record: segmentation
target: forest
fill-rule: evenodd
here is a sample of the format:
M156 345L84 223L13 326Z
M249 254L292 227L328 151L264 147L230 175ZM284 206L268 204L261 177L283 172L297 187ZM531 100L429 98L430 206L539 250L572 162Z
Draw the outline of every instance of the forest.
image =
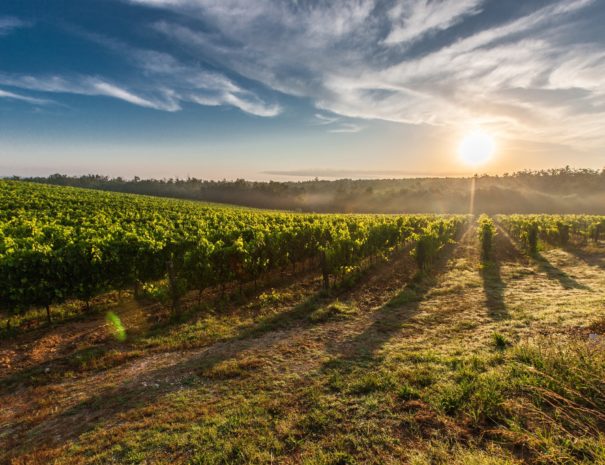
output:
M605 214L605 170L565 168L534 171L526 170L500 176L483 175L467 178L421 178L366 180L317 180L294 182L256 182L240 179L233 181L212 181L193 178L181 179L129 179L92 175L73 177L57 174L41 178L27 178L32 182L150 195L233 204L261 208L283 209L308 212L369 213L469 213L471 192L474 192L474 207L477 211L489 213L576 213Z

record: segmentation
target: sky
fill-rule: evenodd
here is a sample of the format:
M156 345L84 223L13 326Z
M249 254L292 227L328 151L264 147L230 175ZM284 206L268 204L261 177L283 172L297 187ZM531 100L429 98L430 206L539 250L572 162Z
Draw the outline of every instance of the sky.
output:
M129 177L193 177L212 179L296 180L317 177L370 177L449 176L571 166L603 169L605 164L605 0L522 1L504 0L70 0L1 0L0 5L0 175L94 174ZM480 131L494 140L494 156L478 167L463 162L457 150L467 134Z

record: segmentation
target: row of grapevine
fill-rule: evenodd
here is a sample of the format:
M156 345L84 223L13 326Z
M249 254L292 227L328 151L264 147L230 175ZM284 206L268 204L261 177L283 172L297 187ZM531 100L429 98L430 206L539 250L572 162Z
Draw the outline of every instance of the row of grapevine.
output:
M32 307L47 307L74 298L89 302L94 296L106 291L140 287L144 283L166 279L173 306L176 310L184 293L234 282L251 282L267 272L302 263L317 263L320 268L328 285L330 277L341 276L367 258L382 254L408 241L426 242L426 262L464 221L465 217L439 217L428 215L328 215L281 213L205 206L198 203L30 184L21 182L0 181L0 304L6 311L17 312Z
M461 226L466 220L462 217L454 217L447 219L443 219L431 222L412 236L415 243L415 248L413 252L419 269L424 270L430 266L433 262L438 253L447 243L451 242L459 231Z
M523 244L530 253L536 253L538 249L538 241L541 240L546 243L558 246L565 246L569 244L585 245L591 242L597 244L602 240L605 229L605 217L593 215L499 215L495 218L509 234Z
M477 221L477 232L480 244L481 250L481 258L486 261L491 259L492 248L493 244L493 239L496 233L496 228L494 223L492 219L486 214L482 214Z

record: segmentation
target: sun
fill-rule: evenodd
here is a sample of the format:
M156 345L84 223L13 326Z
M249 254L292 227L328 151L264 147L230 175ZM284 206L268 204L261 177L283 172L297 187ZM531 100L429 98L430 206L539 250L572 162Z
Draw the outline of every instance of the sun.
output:
M462 161L469 165L476 166L483 164L490 160L495 150L495 143L493 137L486 133L480 130L476 130L467 134L460 143L458 150L459 155Z

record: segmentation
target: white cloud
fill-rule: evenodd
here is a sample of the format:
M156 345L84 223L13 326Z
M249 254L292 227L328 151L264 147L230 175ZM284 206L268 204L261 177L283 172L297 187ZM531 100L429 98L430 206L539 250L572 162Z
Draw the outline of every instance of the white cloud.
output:
M146 50L140 50L132 49L130 53L142 69L151 75L160 77L162 82L168 81L177 94L180 100L208 106L217 106L226 105L235 107L247 113L264 117L272 117L281 113L281 107L276 104L267 104L252 92L244 89L221 73L204 70L194 66L188 66L181 63L169 54Z
M22 101L33 104L46 104L53 102L49 100L36 98L15 93L6 91L0 89L0 98L4 98L9 99Z
M20 88L55 93L66 93L112 97L141 107L172 112L181 110L181 103L187 102L203 105L222 106L232 106L255 116L272 117L281 113L282 109L280 105L273 103L267 103L252 91L241 87L222 73L207 70L195 64L184 64L168 53L134 47L119 40L81 29L73 28L69 30L84 39L96 43L125 58L140 70L140 74L127 85L101 77L81 75L11 75L0 73L0 83ZM187 2L171 1L159 1L151 3L166 6L171 6ZM16 20L5 23L15 27L24 23ZM0 29L3 23L0 17Z
M364 128L361 126L356 124L350 123L346 123L333 128L328 130L328 132L333 133L356 133L362 130Z
M141 53L135 51L136 58L140 59L141 66L153 77L145 87L151 87L144 96L122 86L97 77L87 76L36 76L0 74L0 84L8 85L24 89L53 93L67 93L83 95L112 97L141 107L172 112L181 110L181 102L189 102L201 105L219 106L224 105L236 107L242 111L256 116L271 117L278 115L282 110L278 104L267 104L253 93L241 88L222 74L204 71L183 65L167 54L145 51ZM41 100L11 94L12 98L16 98L33 103L39 103ZM158 80L152 79L159 76L164 78ZM167 75L169 83L165 84Z
M165 103L154 102L138 96L126 90L112 84L106 82L94 80L90 80L90 91L86 90L85 92L91 95L102 95L115 98L139 106L170 111L175 111L180 109L179 105L174 101L170 99Z
M327 132L332 133L355 133L359 132L364 129L361 125L355 123L343 121L343 117L336 116L319 113L314 114L315 120L315 124L327 127Z
M263 117L274 117L282 112L281 106L264 102L260 97L250 90L243 88L222 73L205 69L196 64L186 64L167 53L154 50L137 48L123 42L90 32L78 31L79 35L103 46L126 58L142 71L141 84L148 89L148 93L160 95L154 102L146 102L137 96L125 95L123 91L114 95L132 103L144 106L172 111L181 110L179 102L189 102L209 106L233 106L244 112ZM167 104L158 105L157 99Z
M406 0L400 2L396 2L389 12L389 16L392 21L392 27L384 42L388 44L409 43L419 40L428 33L435 31L444 30L449 28L467 16L479 13L482 0Z
M340 117L327 115L319 113L317 113L314 115L317 121L317 124L322 125L329 125L338 121L341 119Z
M135 105L159 110L174 111L179 109L178 103L169 92L164 92L163 98L145 98L135 94L128 90L98 78L89 76L78 76L67 78L59 76L36 76L20 75L0 74L0 84L42 92L55 93L64 93L97 96L105 96L121 100Z
M277 105L268 106L254 98L247 97L242 95L239 96L234 93L227 93L223 95L224 102L242 110L242 111L259 116L270 117L278 115L281 111L281 107Z
M293 33L300 37L306 37L310 46L323 45L348 33L363 25L370 16L376 5L375 0L332 0L328 2L309 2L273 0L128 0L132 3L153 7L172 8L185 12L189 15L212 18L221 30L232 30L249 31L269 22L274 26L272 33L283 36ZM267 44L275 40L276 36L268 37L262 34L257 34L257 40ZM283 46L288 44L282 42L274 44Z
M6 35L12 32L17 29L22 28L29 27L30 23L26 22L14 17L8 16L0 17L0 36Z
M155 7L161 6L208 22L219 30L211 33L174 23L158 22L152 27L166 37L250 79L258 81L280 92L312 99L318 109L344 117L388 120L401 123L457 126L482 122L507 135L526 138L550 137L567 143L579 134L596 134L604 111L593 103L605 100L603 45L593 50L585 44L563 43L552 29L573 20L573 15L592 4L594 0L558 1L501 24L493 25L413 57L395 51L434 32L445 30L483 9L482 0L406 0L397 2L385 12L369 1L318 3L284 2L261 0L252 3L247 0L182 0L177 2L152 2ZM590 115L579 115L583 111L571 102L560 102L555 110L552 105L502 96L507 89L548 89L563 90L576 87L589 91ZM580 145L599 143L597 135L577 141ZM561 123L572 115L578 117L578 126ZM554 101L554 94L545 98ZM343 126L344 131L354 128Z
M272 117L283 111L278 104L265 101L264 88L309 99L319 111L315 119L329 131L352 132L362 127L346 118L377 119L412 124L428 124L454 127L479 122L505 134L525 139L550 138L554 141L584 145L605 143L602 129L605 116L605 54L602 43L563 39L558 28L564 25L573 28L582 10L598 0L560 0L540 7L533 3L515 4L509 11L526 11L498 24L493 16L468 18L486 13L491 4L482 0L334 0L330 1L238 0L124 0L134 4L170 10L173 14L150 25L148 31L160 35L177 55L135 48L97 37L97 41L130 58L140 74L126 83L94 76L56 77L0 76L0 84L50 92L68 92L116 98L143 107L176 112L186 102L202 105L228 105L257 116ZM456 29L447 41L448 30L468 19L473 27ZM212 63L220 72L204 68L198 63Z

